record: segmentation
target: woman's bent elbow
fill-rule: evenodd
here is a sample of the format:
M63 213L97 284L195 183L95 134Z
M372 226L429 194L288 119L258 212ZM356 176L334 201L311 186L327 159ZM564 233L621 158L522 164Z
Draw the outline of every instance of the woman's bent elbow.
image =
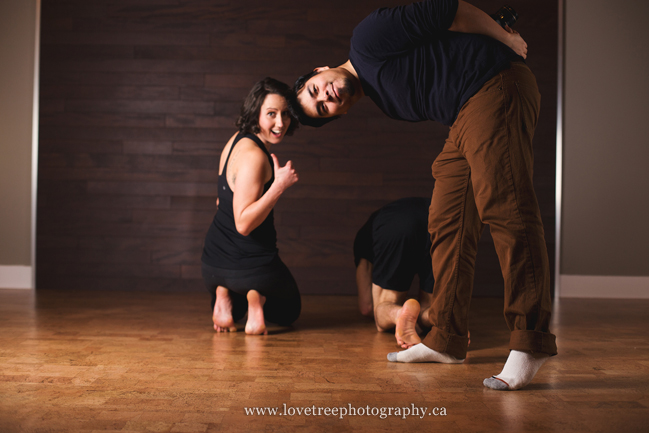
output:
M244 236L248 236L251 232L253 230L251 226L248 224L235 224L236 229L238 233Z

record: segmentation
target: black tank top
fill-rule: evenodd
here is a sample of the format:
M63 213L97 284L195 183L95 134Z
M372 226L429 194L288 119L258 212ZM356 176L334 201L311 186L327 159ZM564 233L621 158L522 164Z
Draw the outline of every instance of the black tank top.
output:
M268 265L277 257L276 232L274 225L274 214L272 210L263 222L247 236L241 235L236 229L232 208L233 193L227 182L227 171L229 159L236 144L244 137L253 140L267 156L273 172L271 178L264 186L263 193L267 192L274 180L273 162L269 152L257 136L250 134L239 133L234 140L224 165L223 170L218 179L219 208L206 235L202 257L203 262L213 267L229 269L248 269Z

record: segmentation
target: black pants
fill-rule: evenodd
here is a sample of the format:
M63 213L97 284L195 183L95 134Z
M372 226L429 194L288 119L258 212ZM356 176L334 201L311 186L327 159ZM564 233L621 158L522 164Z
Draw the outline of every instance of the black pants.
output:
M232 315L235 322L244 317L248 309L248 304L246 296L249 290L256 290L267 299L264 305L264 316L267 321L284 326L290 325L299 317L301 310L301 298L295 281L290 271L278 257L271 265L256 268L241 270L235 270L218 268L202 263L202 274L206 287L212 298L211 305L213 311L216 300L216 288L220 286L228 288L232 302Z

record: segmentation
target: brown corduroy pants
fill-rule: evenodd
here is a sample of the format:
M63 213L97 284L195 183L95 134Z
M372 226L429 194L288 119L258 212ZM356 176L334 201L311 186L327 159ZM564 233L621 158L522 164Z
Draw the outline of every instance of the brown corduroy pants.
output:
M557 354L555 336L549 332L551 305L549 265L540 212L533 186L533 153L532 140L539 113L540 97L534 75L523 62L513 62L510 67L502 71L486 83L462 108L450 131L444 147L432 166L435 183L429 217L429 230L432 240L432 263L435 280L432 305L428 313L433 327L422 342L430 348L463 359L467 352L468 315L473 286L474 268L478 242L484 226L489 225L504 279L504 316L511 332L509 349Z

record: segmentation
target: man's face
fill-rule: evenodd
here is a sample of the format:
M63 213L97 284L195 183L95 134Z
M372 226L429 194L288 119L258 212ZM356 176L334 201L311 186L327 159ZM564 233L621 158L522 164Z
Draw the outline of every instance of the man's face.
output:
M330 69L326 67L316 69L319 73L310 78L305 84L297 96L298 100L304 111L309 117L318 118L327 118L341 115L346 113L349 108L353 103L353 97L356 92L353 80L353 76L343 69L339 68Z

